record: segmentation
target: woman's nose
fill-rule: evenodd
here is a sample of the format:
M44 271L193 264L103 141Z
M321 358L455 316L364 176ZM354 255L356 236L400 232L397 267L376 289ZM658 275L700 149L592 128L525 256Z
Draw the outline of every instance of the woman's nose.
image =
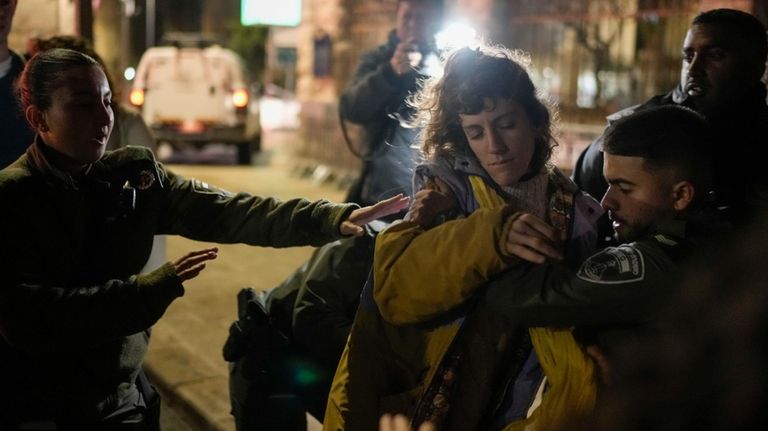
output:
M501 138L497 132L492 130L487 134L488 138L488 148L490 152L496 154L505 153L508 149L504 142Z

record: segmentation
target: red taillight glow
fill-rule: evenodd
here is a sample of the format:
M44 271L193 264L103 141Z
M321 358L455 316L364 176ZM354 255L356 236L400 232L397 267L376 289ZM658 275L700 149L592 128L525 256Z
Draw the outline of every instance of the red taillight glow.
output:
M141 107L144 103L145 100L144 95L144 90L140 88L133 88L130 93L129 100L131 104L137 107Z
M232 95L232 99L233 105L237 108L245 108L248 104L249 96L247 90L243 89L236 89Z

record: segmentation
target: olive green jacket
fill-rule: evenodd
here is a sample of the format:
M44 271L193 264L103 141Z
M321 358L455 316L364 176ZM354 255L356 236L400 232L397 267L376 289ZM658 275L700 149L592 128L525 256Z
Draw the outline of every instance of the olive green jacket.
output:
M0 343L7 343L28 369L16 373L17 383L55 414L97 420L129 403L137 394L134 382L147 349L148 330L163 314L167 306L185 292L170 262L149 274L137 275L149 256L154 234L176 234L200 241L279 247L322 244L340 237L339 226L355 206L297 199L286 201L226 192L197 180L187 180L164 168L147 148L128 147L109 153L74 178L49 163L50 149L37 140L21 158L0 173L0 237L3 243L0 253Z

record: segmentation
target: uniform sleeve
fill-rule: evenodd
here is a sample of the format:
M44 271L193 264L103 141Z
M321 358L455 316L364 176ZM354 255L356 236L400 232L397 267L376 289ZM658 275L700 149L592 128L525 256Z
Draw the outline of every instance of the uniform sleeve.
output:
M242 243L259 246L282 247L309 245L318 246L341 237L339 226L357 206L353 204L336 204L322 200L313 202L303 199L295 199L282 202L274 198L263 198L242 193L232 194L197 180L187 180L159 166L165 185L160 226L161 233L178 234L194 240L222 243Z
M389 59L386 55L387 51L383 49L379 49L364 56L340 99L340 112L345 119L357 124L365 125L370 123L383 121L386 117L385 107L389 105L402 102L409 89L415 86L416 72L399 76L393 71L389 63Z
M531 327L606 324L633 324L647 322L659 307L661 301L671 289L676 271L674 265L658 247L636 243L603 249L589 258L576 270L560 264L547 264L543 265L523 264L511 269L489 284L483 295L483 299L490 310L521 325Z
M450 221L426 231L415 223L406 221L393 225L378 235L375 243L374 266L374 298L383 317L392 324L406 324L424 321L457 307L470 297L477 289L506 268L513 261L503 253L504 239L514 217L509 206L496 209L479 209L464 219Z
M347 339L359 301L360 294L370 271L373 238L365 236L346 239L326 245L318 249L308 263L304 280L298 291L293 316L293 333L295 341L329 366L334 367L338 361Z
M150 273L131 277L126 280L112 280L100 285L65 287L36 283L29 280L14 270L12 261L4 252L1 265L5 276L0 293L0 333L9 344L20 350L34 352L44 352L95 345L108 340L137 333L149 328L163 315L166 309L174 299L183 295L184 291L173 266L169 263Z

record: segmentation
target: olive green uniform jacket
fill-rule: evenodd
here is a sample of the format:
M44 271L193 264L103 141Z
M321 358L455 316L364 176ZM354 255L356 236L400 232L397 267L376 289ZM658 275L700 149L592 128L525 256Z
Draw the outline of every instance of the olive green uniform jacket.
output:
M149 274L137 275L149 256L153 234L175 234L199 241L278 247L321 244L340 237L339 226L355 207L296 199L285 202L243 194L232 194L196 180L187 180L164 168L147 148L128 147L109 153L74 178L49 163L50 150L38 139L18 161L0 172L0 236L2 243L0 254L0 344L17 356L22 368L8 371L15 379L14 397L18 401L31 402L58 418L96 421L137 401L137 391L134 384L148 346L148 329L162 316L167 306L185 291L170 262ZM1 390L8 396L10 385ZM33 393L36 400L24 398Z

